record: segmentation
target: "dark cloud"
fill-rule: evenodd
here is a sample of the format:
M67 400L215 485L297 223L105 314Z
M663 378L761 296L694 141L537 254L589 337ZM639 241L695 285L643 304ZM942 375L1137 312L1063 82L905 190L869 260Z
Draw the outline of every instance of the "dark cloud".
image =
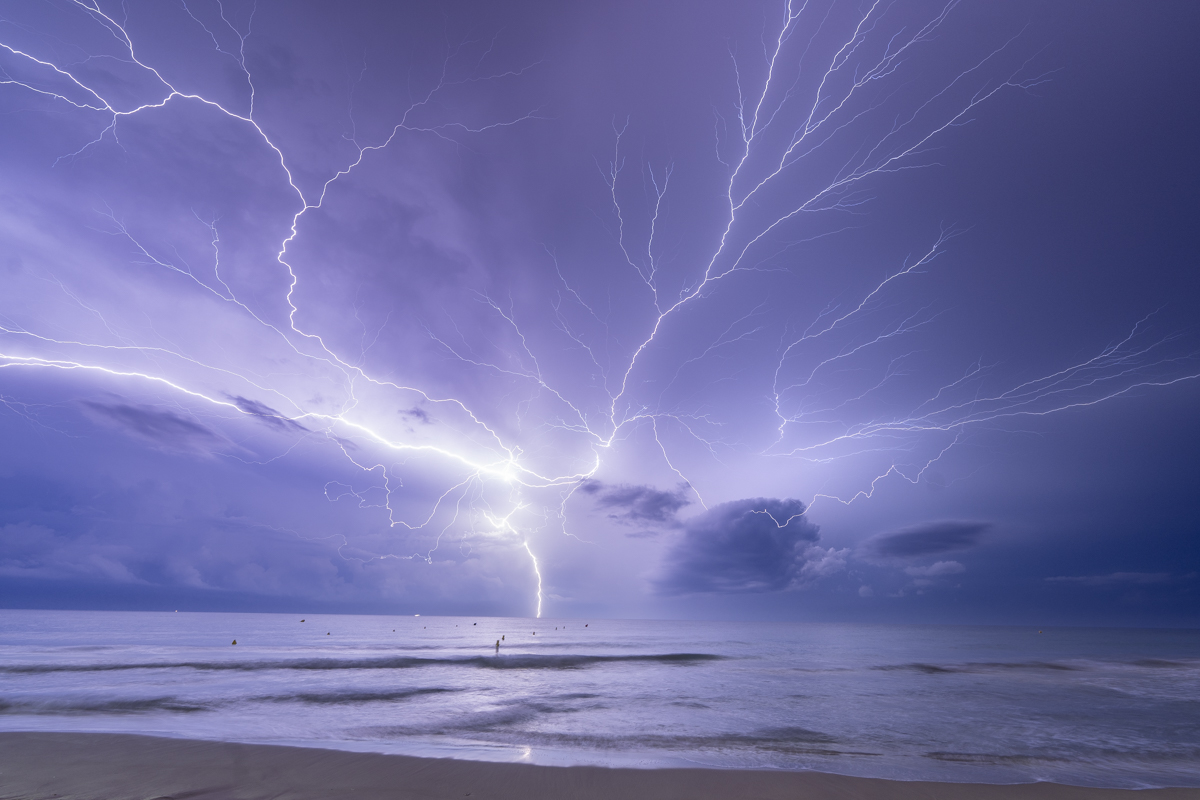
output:
M414 419L424 424L431 424L432 421L428 413L422 409L415 406L411 408L401 410L399 414Z
M806 580L839 571L844 565L845 552L818 547L819 529L802 515L806 507L799 501L767 498L753 498L724 503L684 522L682 536L667 553L665 571L653 582L661 594L681 594L705 592L736 593L778 591L796 587Z
M681 484L676 490L668 492L644 485L612 485L589 479L580 486L582 491L593 497L597 506L612 510L608 517L627 524L641 524L676 525L675 517L678 511L690 503L687 484Z
M985 532L992 527L992 523L972 521L941 521L921 524L893 532L879 534L863 542L862 549L866 555L887 558L911 558L935 555L975 547Z
M263 403L238 396L230 396L231 400L245 413L257 417L270 426L282 431L295 432L308 431L305 427Z
M95 416L126 431L165 446L177 449L204 450L224 443L224 439L213 431L199 423L169 411L142 406L123 404L108 404L86 401L82 404Z

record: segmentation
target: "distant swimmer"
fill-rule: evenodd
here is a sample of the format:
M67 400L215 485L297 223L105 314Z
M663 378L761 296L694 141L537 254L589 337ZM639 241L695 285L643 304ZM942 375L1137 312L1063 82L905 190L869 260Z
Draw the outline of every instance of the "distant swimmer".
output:
M506 636L502 635L502 641L506 638L504 637Z
M497 654L499 653L500 645L500 640L496 640L495 649L495 650Z

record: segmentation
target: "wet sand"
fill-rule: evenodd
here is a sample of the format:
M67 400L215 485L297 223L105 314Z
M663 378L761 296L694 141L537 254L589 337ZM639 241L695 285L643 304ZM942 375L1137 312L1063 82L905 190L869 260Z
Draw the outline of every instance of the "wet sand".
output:
M1179 800L1200 800L1200 789L1119 790L1074 787L1048 783L1001 785L907 782L847 777L821 773L703 769L639 769L592 767L557 767L370 754L307 748L210 742L115 734L39 733L0 733L0 798L79 798L113 800L183 800L322 800L345 797L355 798L513 800L848 800Z

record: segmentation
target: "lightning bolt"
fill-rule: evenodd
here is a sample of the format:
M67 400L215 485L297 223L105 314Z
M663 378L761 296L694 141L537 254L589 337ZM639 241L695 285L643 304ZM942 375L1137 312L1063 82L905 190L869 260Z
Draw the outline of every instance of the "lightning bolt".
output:
M461 78L451 74L458 51L448 52L437 78L397 113L385 136L363 143L355 132L346 138L352 153L305 192L293 154L258 120L258 91L246 61L255 14L240 26L219 2L215 18L194 1L180 3L185 16L240 75L246 96L234 106L185 89L143 58L126 21L96 0L69 0L65 7L118 50L113 59L146 80L148 97L128 100L82 66L54 55L57 49L0 41L0 93L38 99L68 114L99 121L99 132L56 161L56 167L99 156L106 141L119 147L122 122L181 104L204 110L245 131L266 149L274 179L289 198L286 227L269 264L255 264L283 281L273 310L260 299L240 296L223 262L219 220L194 215L212 249L212 269L193 268L178 252L165 253L106 205L103 232L129 245L139 265L232 312L283 354L260 372L169 342L143 340L123 331L56 277L47 279L120 344L23 325L0 315L0 369L84 374L169 394L231 417L271 421L299 439L319 439L371 484L367 490L334 480L324 486L327 499L355 498L360 507L379 509L392 529L438 531L430 550L375 555L430 562L447 533L462 526L525 549L536 577L536 617L543 612L543 573L530 541L554 516L566 534L567 505L580 485L598 473L608 453L647 430L664 467L685 482L707 509L685 457L674 452L664 431L683 434L717 463L724 451L808 466L881 453L891 461L848 496L818 491L809 499L847 503L871 497L879 483L893 476L915 483L972 429L1018 418L1055 414L1200 377L1191 355L1179 356L1148 332L1149 316L1093 357L997 391L983 389L989 370L979 363L890 415L853 416L866 397L876 397L903 375L912 350L892 351L938 316L927 308L879 324L896 288L929 271L957 233L944 229L924 253L910 258L846 302L832 301L810 321L790 317L775 345L762 345L771 325L764 302L676 358L659 343L692 312L721 305L723 289L802 243L847 230L844 225L810 237L796 234L799 221L863 213L876 179L934 165L929 156L936 142L1000 92L1032 90L1049 76L1007 67L1016 36L930 89L913 106L897 111L892 104L912 56L931 47L959 2L951 0L916 27L902 24L883 0L853 7L786 0L756 66L731 52L736 98L714 125L714 158L725 170L715 190L723 215L704 258L673 271L663 240L678 182L675 163L642 167L643 214L630 208L629 119L613 124L612 160L598 167L611 204L621 268L638 286L642 332L624 344L615 336L601 299L571 283L552 247L545 247L562 287L548 309L549 327L586 356L586 381L547 356L553 343L501 293L473 292L479 316L494 320L513 345L493 341L491 351L426 327L428 336L461 371L463 387L483 373L524 388L514 411L517 433L497 421L498 412L458 395L368 371L365 324L358 358L338 351L328 331L305 326L299 291L303 277L290 256L309 217L324 207L333 188L410 134L453 142L544 119L538 108L478 125L454 118L427 120L436 100L466 82L516 79L537 64ZM701 390L685 401L669 397L684 377L741 347L759 348L772 364L760 374L770 440L759 444L724 437L722 413ZM406 517L393 501L405 489L393 461L429 458L450 474L427 512ZM886 368L859 391L828 376L878 351L892 354ZM376 412L380 404L433 418L437 425L401 430ZM667 381L644 396L640 377L650 356L673 360ZM570 467L529 444L541 436L569 437ZM1 395L2 405L28 418L35 406Z

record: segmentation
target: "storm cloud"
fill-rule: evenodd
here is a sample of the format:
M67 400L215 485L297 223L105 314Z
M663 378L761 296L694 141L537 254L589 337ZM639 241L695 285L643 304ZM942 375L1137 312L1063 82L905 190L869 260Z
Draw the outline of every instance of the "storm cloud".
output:
M941 521L921 524L893 532L878 534L865 541L862 546L862 552L869 557L906 559L937 555L948 552L972 548L978 544L984 533L994 526L990 522L967 521Z
M675 525L677 512L690 503L687 484L683 484L673 491L663 491L650 486L622 484L617 485L605 484L596 480L588 480L581 485L580 490L593 497L597 507L610 510L608 517L626 524L637 525L648 523L659 525Z
M799 501L764 498L752 498L723 503L684 522L682 535L667 552L664 571L652 581L660 594L769 592L795 588L805 580L838 571L844 564L845 551L827 550L816 545L820 538L819 528L804 517L805 506Z
M224 438L204 425L167 410L121 403L111 404L89 401L82 404L94 418L161 446L177 450L205 451L225 443Z
M258 418L270 426L284 432L299 432L308 431L305 427L263 403L239 396L230 397L237 407L245 413Z

